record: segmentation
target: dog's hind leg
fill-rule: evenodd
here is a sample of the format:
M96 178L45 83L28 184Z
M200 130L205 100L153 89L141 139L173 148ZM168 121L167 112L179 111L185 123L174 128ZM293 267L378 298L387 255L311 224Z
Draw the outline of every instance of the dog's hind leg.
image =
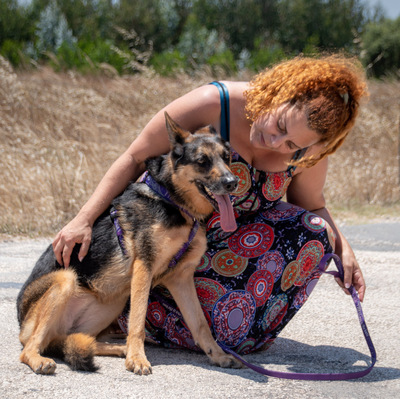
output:
M212 335L199 301L194 283L193 274L189 268L181 272L179 276L171 274L172 277L163 282L172 295L192 335L195 342L207 355L212 363L220 367L233 368L241 368L243 365L232 356L225 353L219 346L214 339Z
M22 323L20 334L20 341L24 347L20 356L20 361L30 366L35 373L44 374L53 374L56 368L56 364L53 359L47 358L41 355L52 341L57 341L66 336L66 331L63 331L62 320L64 310L68 301L77 291L78 285L75 273L67 270L52 273L44 278L52 278L51 285L39 300L32 305ZM40 292L40 279L33 283L25 295L30 296L34 298L36 292Z
M96 342L96 349L95 354L99 356L113 356L124 357L126 356L127 346L125 343L121 343L115 344L117 343L100 342Z
M141 260L137 259L133 265L133 275L131 287L131 303L129 319L129 331L127 339L126 369L140 375L147 375L152 373L150 362L147 359L144 348L145 332L145 320L147 312L149 292L151 287L152 277L150 269Z

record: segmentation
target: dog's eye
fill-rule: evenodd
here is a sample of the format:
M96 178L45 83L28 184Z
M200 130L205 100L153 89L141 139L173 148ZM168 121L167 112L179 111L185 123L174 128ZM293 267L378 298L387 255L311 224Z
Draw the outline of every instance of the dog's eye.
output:
M230 164L230 154L229 152L225 152L222 157L224 161L226 164Z
M204 155L201 156L201 157L197 159L197 162L199 166L204 167L210 164L210 160L208 156Z

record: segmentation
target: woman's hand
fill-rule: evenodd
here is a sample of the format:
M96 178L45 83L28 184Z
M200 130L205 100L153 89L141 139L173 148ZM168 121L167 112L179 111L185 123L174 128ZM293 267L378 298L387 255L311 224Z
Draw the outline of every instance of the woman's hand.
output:
M341 255L344 271L344 279L343 283L338 277L336 280L339 285L344 291L346 294L350 295L348 289L352 284L358 293L360 301L362 302L364 298L366 287L365 281L360 267L351 248L348 247L342 251L342 257Z
M88 252L91 240L92 232L92 226L88 220L78 214L75 218L70 221L56 236L53 242L53 249L58 263L68 269L71 256L75 244L82 244L78 255L79 261L82 261Z

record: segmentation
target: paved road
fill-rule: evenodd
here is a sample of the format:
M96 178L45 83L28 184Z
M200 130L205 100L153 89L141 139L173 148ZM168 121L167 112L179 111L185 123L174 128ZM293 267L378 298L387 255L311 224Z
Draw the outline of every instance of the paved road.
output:
M384 223L380 224L342 227L355 249L368 283L368 291L363 307L368 326L378 353L378 362L374 370L364 379L341 382L312 382L284 380L262 376L248 369L228 370L210 366L205 355L147 346L147 354L153 366L153 375L146 377L138 377L124 370L124 359L112 358L95 358L101 369L96 373L73 372L63 363L59 361L55 376L38 376L17 360L20 352L15 306L16 297L23 282L27 277L37 258L48 244L48 240L4 240L0 242L0 373L0 397L8 399L21 398L86 398L91 399L138 398L191 398L195 399L260 398L276 399L281 398L301 399L306 398L400 398L400 331L399 327L400 305L400 223ZM323 276L309 300L295 318L267 352L246 356L246 360L278 370L305 372L337 372L357 370L366 365L369 359L369 352L361 332L354 307L350 298L344 295L330 276Z

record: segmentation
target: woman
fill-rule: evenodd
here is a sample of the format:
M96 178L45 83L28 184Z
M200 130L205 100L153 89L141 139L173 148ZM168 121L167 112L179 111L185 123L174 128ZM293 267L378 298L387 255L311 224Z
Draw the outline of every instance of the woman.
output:
M329 56L318 59L299 57L279 64L261 73L250 82L216 82L196 89L174 101L154 116L138 137L110 168L91 197L74 219L57 234L53 246L58 262L68 267L72 249L77 242L82 244L79 254L81 260L87 253L94 221L125 188L130 180L136 179L144 170L144 159L168 152L169 145L164 118L164 110L181 126L191 131L211 123L232 145L232 169L239 178L239 188L232 197L238 228L235 232L227 234L220 229L218 213L211 216L207 225L208 250L194 275L200 301L214 333L219 341L241 353L267 347L304 303L320 277L317 264L325 253L334 251L341 257L344 267L344 282L337 281L345 291L353 283L362 301L365 293L364 278L350 246L335 224L325 205L323 191L328 165L327 156L336 151L354 125L361 98L367 94L363 72L356 61L339 56ZM171 297L159 286L151 292L146 328L149 340L169 346L176 344L195 349L195 345ZM288 203L280 201L286 195ZM124 328L124 317L119 322Z

